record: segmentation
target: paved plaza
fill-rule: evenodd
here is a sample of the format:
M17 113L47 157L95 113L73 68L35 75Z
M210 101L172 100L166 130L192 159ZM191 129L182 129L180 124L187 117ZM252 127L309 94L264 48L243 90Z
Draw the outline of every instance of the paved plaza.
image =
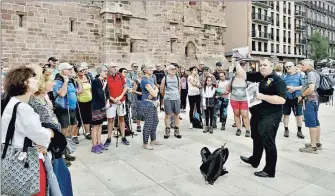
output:
M226 131L217 130L212 134L204 134L200 129L189 129L188 114L181 114L182 119L180 128L183 139L178 139L171 135L170 139L163 140L164 124L164 113L159 113L160 121L158 131L158 137L164 145L157 147L153 151L143 150L141 133L133 138L129 137L130 146L125 146L120 143L116 149L114 140L109 150L101 154L94 154L90 152L91 142L82 137L76 153L77 159L70 168L73 184L74 193L76 196L93 195L100 196L105 195L111 196L115 195L122 196L195 196L256 195L272 196L279 195L306 196L310 195L335 196L335 107L323 104L320 106L321 140L324 149L317 154L307 154L299 152L298 148L303 146L308 140L308 130L304 127L305 140L297 139L296 134L296 128L293 116L291 116L290 128L291 132L289 139L283 137L283 123L281 123L277 136L278 157L276 179L254 177L253 172L261 170L264 165L265 155L258 169L255 169L239 160L240 155L249 156L252 152L252 140L243 136L235 136L236 129L232 128L233 120L232 110L229 111L229 118ZM213 150L224 144L229 148L230 154L226 166L229 173L219 178L213 186L206 184L199 170L201 162L200 149L205 146Z

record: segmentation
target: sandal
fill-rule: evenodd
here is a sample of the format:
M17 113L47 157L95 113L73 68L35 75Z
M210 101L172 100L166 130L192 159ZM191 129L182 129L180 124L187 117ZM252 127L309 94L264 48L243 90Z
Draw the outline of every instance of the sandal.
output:
M154 148L148 144L147 145L143 145L143 148L149 150L153 150Z

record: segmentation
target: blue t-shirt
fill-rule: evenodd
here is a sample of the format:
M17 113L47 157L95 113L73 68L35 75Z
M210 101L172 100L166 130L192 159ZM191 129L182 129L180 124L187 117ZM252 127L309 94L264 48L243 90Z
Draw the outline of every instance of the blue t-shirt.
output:
M285 80L286 86L291 86L295 87L302 86L303 82L303 79L300 73L296 73L292 75L288 74L285 74L283 77L284 82ZM287 91L286 95L287 97L287 99L293 99L299 97L301 94L301 90L296 90L295 92L291 93Z
M57 96L57 97L55 101L55 104L63 109L67 109L67 106L69 106L69 109L72 110L76 109L77 100L76 89L75 85L71 82L68 83L68 85L67 94L63 97L58 96L57 95L57 93L61 88L63 86L63 82L59 80L55 80L55 84L53 87L53 93L55 98Z
M148 84L150 84L153 89L155 86L153 78L148 79L147 77L143 77L141 78L141 82L140 86L142 91L142 103L145 105L150 106L154 105L150 102L148 101L144 101L149 98L150 93L148 91L145 86ZM157 100L157 98L153 98L150 100L155 101Z

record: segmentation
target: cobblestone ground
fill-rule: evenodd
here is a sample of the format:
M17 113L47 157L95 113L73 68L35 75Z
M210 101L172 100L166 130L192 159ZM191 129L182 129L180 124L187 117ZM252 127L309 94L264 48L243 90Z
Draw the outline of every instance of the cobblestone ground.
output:
M309 141L308 130L304 127L305 140L297 139L296 134L296 126L292 115L290 126L291 133L289 138L284 138L282 122L277 135L278 160L276 178L272 179L262 179L254 176L252 172L261 170L264 165L264 155L259 169L255 169L239 160L240 155L249 156L252 152L252 140L243 136L235 136L235 130L231 125L233 124L232 111L229 111L229 118L226 131L216 130L213 135L203 133L198 129L188 129L189 124L187 114L182 114L181 128L182 139L178 139L172 136L167 140L163 139L164 130L163 113L158 114L160 119L158 137L164 145L157 147L152 151L143 150L141 146L142 137L141 133L133 138L129 137L130 146L125 146L121 143L116 149L114 140L109 150L99 155L90 152L91 142L82 137L76 153L77 159L70 168L73 184L74 194L78 196L90 195L113 195L126 196L130 195L157 196L169 196L173 195L188 196L198 196L209 195L213 196L236 195L299 195L303 196L310 195L335 195L335 121L335 106L322 104L320 108L320 118L322 130L322 143L324 149L317 154L306 154L299 152L298 148L303 146L305 142ZM201 161L200 149L205 146L213 150L219 147L225 143L230 151L230 156L226 164L229 174L219 178L213 186L206 184L199 170Z

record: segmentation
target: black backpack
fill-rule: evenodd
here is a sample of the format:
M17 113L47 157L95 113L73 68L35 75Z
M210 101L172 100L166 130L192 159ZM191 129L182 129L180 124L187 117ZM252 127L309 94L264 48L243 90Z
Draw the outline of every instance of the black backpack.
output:
M332 83L329 77L325 75L319 73L320 79L320 83L318 89L317 87L318 96L319 94L319 99L320 103L324 103L329 102L331 96L333 96L333 92L334 90L332 84Z
M202 148L200 153L202 158L202 165L200 166L200 170L205 179L205 181L209 184L213 185L214 183L218 178L219 177L228 173L225 168L224 165L227 160L229 155L229 149L224 147L225 145L221 146L223 147L217 149L212 153L211 153L207 147Z

